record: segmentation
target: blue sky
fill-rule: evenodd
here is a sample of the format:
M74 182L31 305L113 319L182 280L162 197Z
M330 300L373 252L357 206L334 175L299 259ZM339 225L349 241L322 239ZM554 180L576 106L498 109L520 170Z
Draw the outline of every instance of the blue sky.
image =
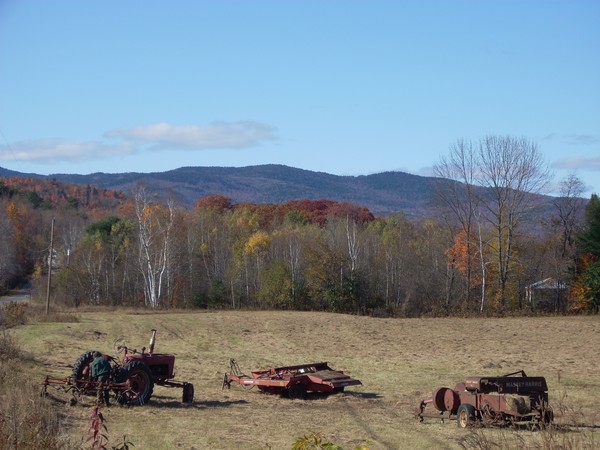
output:
M267 0L101 0L0 0L0 166L16 171L40 173L155 172L186 166L243 166L273 163L341 175L363 175L393 170L431 176L431 168L458 138L477 140L489 134L524 136L536 143L558 181L573 172L586 183L586 197L600 188L600 1L514 1Z

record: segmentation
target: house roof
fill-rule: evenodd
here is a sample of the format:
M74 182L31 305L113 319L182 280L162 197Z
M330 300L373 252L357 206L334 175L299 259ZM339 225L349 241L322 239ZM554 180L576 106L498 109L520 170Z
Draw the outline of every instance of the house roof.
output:
M538 281L527 286L526 289L566 289L566 284L553 278L554 277L549 277L543 280Z

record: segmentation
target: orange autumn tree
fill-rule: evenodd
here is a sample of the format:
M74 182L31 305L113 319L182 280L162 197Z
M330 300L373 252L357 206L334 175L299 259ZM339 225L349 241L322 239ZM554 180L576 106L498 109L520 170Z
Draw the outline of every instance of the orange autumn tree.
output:
M468 240L466 230L462 229L455 235L452 247L447 249L446 254L451 265L457 269L458 269L461 274L466 277L469 263L469 261L475 261L478 256L477 250L474 245L467 245L469 240L471 243L476 242L476 238L472 234ZM479 286L481 280L472 274L470 282L472 288Z
M466 230L462 229L454 236L453 245L445 251L450 265L458 270L463 276L468 285L466 289L481 288L481 296L479 308L482 313L485 301L486 285L486 280L489 276L490 271L484 255L482 245L479 238L472 233L468 240ZM470 263L471 271L468 270Z

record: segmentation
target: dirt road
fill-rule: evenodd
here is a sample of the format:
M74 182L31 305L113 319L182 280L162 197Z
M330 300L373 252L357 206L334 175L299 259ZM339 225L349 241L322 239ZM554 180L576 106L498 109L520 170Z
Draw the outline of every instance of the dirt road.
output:
M26 302L31 300L31 293L29 289L23 289L19 290L10 291L9 295L0 296L0 304L8 303L13 302Z

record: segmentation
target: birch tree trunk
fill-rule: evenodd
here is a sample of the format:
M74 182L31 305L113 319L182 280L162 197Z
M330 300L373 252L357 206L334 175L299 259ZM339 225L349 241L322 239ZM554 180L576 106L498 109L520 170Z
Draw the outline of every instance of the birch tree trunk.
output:
M137 189L135 196L135 210L138 223L139 251L139 268L144 281L144 289L145 305L154 308L158 307L161 303L163 279L169 263L169 250L174 210L170 201L166 212L162 207L150 204L144 187Z

